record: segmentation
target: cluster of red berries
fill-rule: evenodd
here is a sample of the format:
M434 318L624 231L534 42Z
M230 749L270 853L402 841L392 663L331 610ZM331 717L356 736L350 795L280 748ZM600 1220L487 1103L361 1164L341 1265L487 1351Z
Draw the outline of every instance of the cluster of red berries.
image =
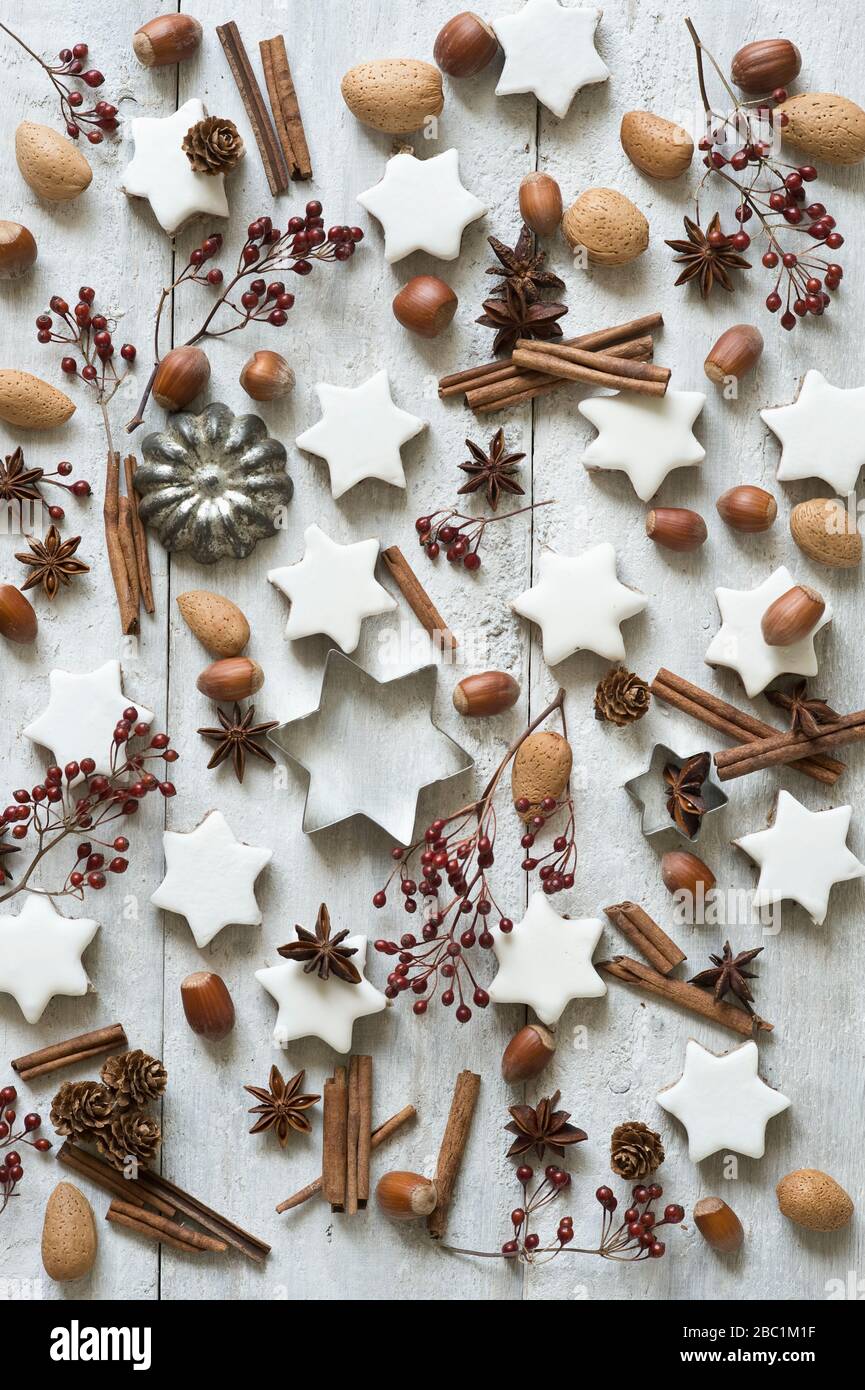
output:
M573 869L576 859L574 807L569 795L560 801L551 796L544 797L529 817L526 831L521 838L521 847L527 852L521 866L526 873L537 869L543 891L550 896L573 887L574 881ZM555 837L551 850L539 857L531 854L537 835L552 817L562 810L567 811L567 821L564 832ZM532 804L527 798L521 797L514 803L516 811L526 817L532 809Z
M568 1188L571 1183L570 1173L553 1164L545 1166L543 1177L532 1193L528 1193L527 1189L534 1176L534 1169L529 1164L520 1164L516 1170L516 1178L523 1190L523 1203L511 1212L510 1219L514 1235L501 1245L501 1254L507 1258L518 1258L528 1263L536 1263L538 1254L543 1254L549 1259L574 1240L573 1218L567 1214L560 1219L556 1234L557 1246L541 1249L541 1237L538 1232L530 1230L531 1218Z
M43 781L30 789L22 788L13 792L13 802L0 815L0 834L10 825L12 839L24 840L32 829L38 838L40 853L71 834L87 831L123 817L134 815L147 795L158 790L165 799L177 794L173 783L158 778L144 766L148 760L158 759L170 765L180 756L170 745L170 736L162 732L151 736L149 725L138 720L138 710L129 706L114 730L109 775L96 774L96 761L90 757L68 763L64 769L50 765ZM106 873L123 874L128 866L129 840L123 835L111 840L79 843L74 866L57 895L70 893L81 898L86 887L99 891L107 885ZM130 741L149 738L147 746L137 751L130 750ZM73 789L83 778L88 781L83 795L73 796ZM8 867L0 867L0 885L12 877ZM108 862L103 850L116 852ZM47 832L54 836L46 847L44 841Z
M485 525L474 518L463 518L454 510L443 510L436 513L419 517L414 523L420 543L429 559L436 559L444 546L446 559L451 563L461 563L466 570L475 571L481 567L482 561L478 549Z
M667 1225L678 1225L683 1221L685 1213L681 1205L672 1202L664 1208L663 1216L659 1220L651 1206L663 1196L663 1189L658 1183L648 1186L638 1185L633 1188L631 1205L623 1213L621 1224L613 1231L613 1215L619 1203L609 1186L600 1186L594 1195L604 1211L600 1252L605 1258L625 1258L633 1260L645 1258L662 1258L667 1246L657 1236L658 1228Z
M49 474L40 469L27 470L31 487L38 491L44 483L64 489L79 499L89 497L92 492L90 483L82 478L71 482L63 481L73 474L73 464L65 460L58 463L56 470ZM48 515L53 522L59 522L65 518L65 509L56 503L47 506Z
M122 374L118 374L113 362L114 350L112 335L112 322L102 313L94 312L95 290L89 286L80 286L78 293L78 300L72 310L66 299L58 295L51 296L48 310L36 318L37 339L42 345L53 342L67 344L76 349L83 364L80 369L81 378L100 392L104 392L107 380L114 391L137 355L133 344L125 343L120 347L120 356L127 365ZM61 371L70 376L79 374L79 363L75 356L65 355L61 360ZM56 325L52 315L56 316L60 323Z
M11 1144L24 1143L40 1152L48 1152L52 1147L51 1141L43 1137L34 1140L27 1137L37 1131L43 1123L38 1113L29 1113L24 1116L21 1129L16 1134L13 1129L17 1116L14 1108L17 1092L14 1086L9 1085L0 1090L0 1149L7 1149ZM0 1214L4 1210L11 1196L16 1195L16 1189L24 1173L21 1155L17 1150L11 1149L0 1163Z
M103 74L96 68L85 68L84 63L89 51L87 43L79 42L71 48L62 48L59 53L60 64L44 65L59 95L61 111L69 137L77 140L83 132L90 144L97 145L103 141L104 134L116 131L119 125L118 107L101 98L92 108L84 108L85 97L81 90L59 79L72 77L93 91L102 86L105 80Z

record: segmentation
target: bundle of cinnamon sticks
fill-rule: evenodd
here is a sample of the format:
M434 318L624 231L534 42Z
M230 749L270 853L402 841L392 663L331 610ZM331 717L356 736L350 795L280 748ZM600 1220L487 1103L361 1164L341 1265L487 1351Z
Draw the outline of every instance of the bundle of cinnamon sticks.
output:
M348 1067L336 1067L333 1077L324 1082L322 1181L322 1190L333 1211L352 1215L365 1208L369 1200L372 1127L372 1058L368 1056L351 1056Z
M145 529L140 518L134 484L136 460L131 454L124 459L126 494L120 492L120 454L112 451L107 456L105 493L103 511L106 547L117 599L123 635L138 633L141 603L150 615L155 611L155 605Z
M719 779L724 781L773 767L792 763L801 766L802 757L816 761L815 755L824 755L849 744L865 740L865 710L860 710L820 726L818 734L808 735L799 731L780 733L759 737L713 755Z
M273 114L273 124L236 23L230 21L217 27L217 32L255 137L270 190L273 197L287 189L289 180L308 180L312 175L309 150L283 37L260 41L260 50L264 75Z
M23 1081L30 1081L40 1076L50 1074L107 1052L127 1050L128 1041L122 1025L114 1024L107 1027L79 1035L12 1060L11 1065Z
M663 316L657 312L624 323L553 344L520 339L511 358L503 358L443 377L439 382L440 398L463 394L466 404L478 414L512 407L555 390L570 381L657 396L665 393L670 374L668 369L651 365L653 350L652 330L663 325Z

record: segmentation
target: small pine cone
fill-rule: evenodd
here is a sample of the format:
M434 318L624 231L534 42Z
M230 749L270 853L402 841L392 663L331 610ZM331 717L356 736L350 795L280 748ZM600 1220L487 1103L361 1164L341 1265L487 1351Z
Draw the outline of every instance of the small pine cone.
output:
M161 1130L158 1121L151 1117L128 1110L115 1115L110 1126L93 1135L98 1150L106 1160L119 1169L123 1169L131 1158L146 1166L156 1158L161 1142Z
M50 1122L59 1135L78 1137L88 1137L109 1125L116 1098L107 1087L95 1081L64 1083L53 1099L50 1112Z
M650 699L649 685L638 676L620 666L611 669L599 682L594 697L595 719L611 722L618 726L625 726L642 718L648 710Z
M643 1179L654 1172L664 1161L665 1154L661 1136L643 1123L634 1121L621 1124L613 1132L611 1139L611 1170L627 1181Z
M194 172L210 175L226 174L237 165L244 153L244 143L234 123L226 118L210 117L199 122L187 131L182 147Z
M140 1109L163 1094L167 1084L167 1073L162 1062L138 1049L106 1059L100 1074L105 1086L115 1093L117 1107L121 1109Z

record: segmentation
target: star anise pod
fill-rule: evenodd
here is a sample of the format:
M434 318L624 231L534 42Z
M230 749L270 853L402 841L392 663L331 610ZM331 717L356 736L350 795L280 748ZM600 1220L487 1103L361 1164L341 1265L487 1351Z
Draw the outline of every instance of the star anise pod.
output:
M314 933L296 925L297 940L278 948L278 954L287 959L304 962L304 973L317 972L320 979L327 980L331 974L348 984L358 984L361 980L360 972L349 958L357 953L357 948L340 945L348 936L350 931L345 929L331 936L331 923L327 906L322 902L317 916Z
M49 600L53 600L62 586L68 586L76 576L89 572L89 566L74 558L81 539L80 535L63 541L56 526L52 524L43 542L33 537L26 539L31 552L17 552L15 558L33 570L21 588L25 591L39 584Z
M245 772L247 755L252 755L272 765L276 762L273 756L255 740L279 724L278 720L253 725L255 706L251 705L243 714L239 703L235 701L230 719L221 708L217 708L217 717L221 727L203 727L196 730L199 734L217 745L207 765L211 770L231 757L236 778L242 784Z
M753 996L746 981L757 977L746 968L764 948L760 947L740 952L734 958L729 941L724 943L722 955L710 954L710 958L715 967L699 972L689 982L700 987L713 990L715 1001L721 1001L727 993L732 993L744 1006L748 1013L753 1015L755 1011L752 1007Z
M706 299L717 282L727 291L732 291L734 287L729 274L732 270L750 269L752 265L734 250L731 238L721 232L720 213L715 213L705 233L698 223L686 216L683 220L688 240L667 240L666 245L679 254L673 259L684 266L674 284L681 285L693 279L698 279L701 297Z
M14 845L6 841L5 837L6 831L6 827L0 830L0 884L7 880L11 879L12 875L8 865L4 861L8 855L20 852L20 846Z
M536 249L533 233L524 223L514 248L509 248L495 237L488 237L488 242L500 264L486 269L486 274L498 277L500 281L493 293L498 297L504 297L508 289L519 295L528 303L535 301L543 290L560 290L565 288L564 283L557 275L543 268L547 254Z
M459 495L473 493L484 487L489 505L495 512L502 492L517 495L524 495L524 490L513 477L517 470L516 465L526 457L524 453L506 453L504 429L500 428L491 439L485 451L467 437L465 443L473 459L460 464L460 469L468 475L468 480L458 491Z
M548 341L562 337L562 329L556 321L568 312L567 306L556 302L550 303L530 302L508 287L503 298L489 298L483 302L484 313L475 321L484 326L497 329L492 352L511 351L518 339L523 338Z
M663 771L664 780L669 790L666 803L667 810L678 828L691 839L696 834L706 807L700 792L709 774L710 758L708 751L690 757L679 769L671 764L666 765Z
M18 446L11 456L6 456L5 462L0 462L0 499L12 502L27 500L41 500L41 494L38 485L45 471L40 468L25 468L23 450Z
M801 680L789 691L771 691L767 693L767 698L772 705L788 712L790 716L790 732L799 732L808 737L818 737L821 731L820 726L837 721L841 716L819 697L808 697L807 692L807 681Z
M535 1108L525 1104L508 1107L513 1120L504 1127L507 1131L517 1136L508 1151L508 1157L516 1157L528 1153L534 1147L538 1159L542 1159L546 1148L564 1157L566 1147L584 1140L588 1137L584 1131L567 1123L571 1113L554 1109L560 1098L560 1092L556 1091L551 1097L541 1099Z
M243 1088L261 1103L251 1108L248 1113L259 1116L248 1133L253 1134L275 1129L280 1146L285 1147L292 1130L308 1134L312 1127L304 1112L320 1100L320 1095L299 1093L306 1073L303 1069L287 1082L274 1064L270 1072L268 1089L247 1085Z

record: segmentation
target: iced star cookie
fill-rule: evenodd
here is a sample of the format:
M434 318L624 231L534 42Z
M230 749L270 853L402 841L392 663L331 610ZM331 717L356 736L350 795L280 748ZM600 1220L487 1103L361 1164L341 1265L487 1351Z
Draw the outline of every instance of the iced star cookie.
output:
M689 1142L689 1156L695 1164L719 1151L732 1151L753 1158L762 1158L765 1150L765 1129L769 1120L789 1107L791 1100L766 1084L758 1074L758 1050L754 1041L746 1041L725 1054L714 1054L690 1038L686 1047L685 1069L680 1080L659 1092L657 1103L685 1125Z
M322 411L321 419L296 439L298 448L324 458L328 464L332 494L336 500L363 479L377 479L405 489L406 482L401 459L401 447L427 427L424 421L397 407L392 400L387 372L382 369L356 388L348 388L319 383L316 388Z
M452 149L422 160L407 152L398 153L388 161L383 178L378 184L359 195L357 201L381 223L385 239L385 260L393 263L416 251L424 251L440 259L451 260L459 256L463 231L471 222L485 215L486 206L463 186L460 180L458 151Z
M754 907L768 906L787 899L797 902L809 913L814 923L821 926L827 914L830 891L834 884L865 876L865 867L846 845L853 808L848 805L816 812L810 811L788 792L780 790L773 819L768 828L739 837L733 842L759 866L759 881L754 897Z
M164 879L151 897L151 904L186 918L198 948L204 948L226 925L260 925L262 916L255 894L255 880L272 858L272 850L248 845L237 839L220 811L211 811L195 829L189 832L163 831L163 844L166 867Z
M738 672L749 698L756 696L774 679L782 674L817 675L818 667L814 644L815 635L832 619L831 605L827 602L824 612L812 631L807 636L788 646L771 646L764 640L761 624L764 613L773 602L794 587L795 581L785 566L780 566L767 580L749 592L718 587L715 592L723 624L705 652L707 665L725 667Z
M604 927L599 919L568 920L557 913L543 892L533 893L524 919L508 935L496 933L493 947L498 963L498 972L489 987L489 998L496 1003L520 1003L529 1005L545 1025L555 1024L572 999L601 997L607 993L606 984L592 964L592 956Z
M188 130L206 118L206 112L201 100L191 99L166 118L142 117L133 118L129 126L136 152L123 174L121 186L126 195L147 199L162 228L172 237L185 223L197 216L228 218L229 210L224 184L224 175L195 173L181 145Z
M782 451L776 474L779 481L792 481L817 477L829 483L836 493L843 496L854 490L862 466L865 462L865 387L842 389L830 384L819 371L811 369L806 373L796 400L790 405L765 409L760 412L762 419L781 442Z
M56 995L78 997L87 994L89 982L81 961L81 955L96 934L99 923L90 919L69 919L57 912L49 897L26 892L23 908L17 916L0 915L0 993L10 993L16 1000L27 1022L33 1024L38 1022L51 998Z
M362 620L397 608L396 600L375 580L374 572L380 546L378 540L370 539L347 545L337 544L314 524L306 529L304 556L298 564L269 571L266 578L292 602L285 636L293 640L315 634L325 634L338 644L344 652L352 652L359 644Z
M78 674L54 669L49 676L49 701L45 710L24 729L25 736L52 751L56 763L61 766L89 757L95 760L97 774L110 773L114 730L131 703L122 690L120 662L111 659L93 672ZM135 702L136 722L151 724L153 713Z
M619 624L645 609L649 600L642 594L620 583L616 574L616 559L613 544L601 543L573 558L550 551L541 553L539 582L510 602L511 609L541 626L544 658L548 666L553 666L579 650L588 649L611 661L624 660L625 648Z
M353 1025L356 1020L379 1012L386 1007L386 997L369 982L364 975L367 939L363 934L345 937L344 946L354 952L351 959L361 977L357 983L350 983L331 974L325 979L315 972L307 972L302 961L289 959L276 966L255 971L256 978L277 1003L278 1011L273 1037L274 1045L285 1048L291 1041L306 1037L317 1037L342 1054L351 1051Z
M496 90L497 95L531 93L557 117L564 118L575 95L583 86L606 81L610 73L594 47L594 34L602 13L599 9L560 5L557 0L530 0L515 14L498 17L491 22L505 54L505 61Z
M629 392L620 392L614 395L591 397L579 403L578 410L599 432L584 454L582 462L588 470L612 470L626 473L638 497L643 501L651 499L670 472L678 468L700 464L706 453L693 434L693 426L705 403L705 395L700 392L679 391L669 388L663 397L640 396Z

